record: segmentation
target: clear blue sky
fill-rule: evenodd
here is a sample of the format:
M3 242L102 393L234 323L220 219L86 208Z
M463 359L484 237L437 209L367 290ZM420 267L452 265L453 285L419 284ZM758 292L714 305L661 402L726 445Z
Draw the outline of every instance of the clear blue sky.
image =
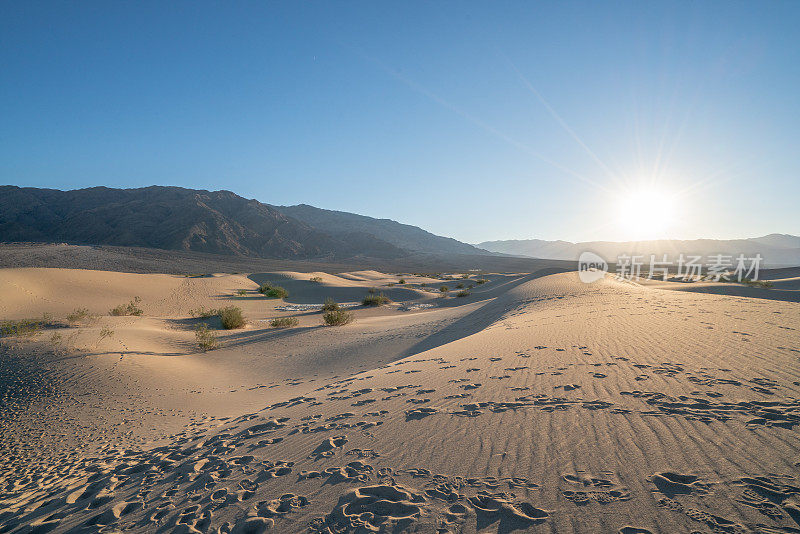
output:
M98 185L125 187L168 184L207 189L226 189L273 205L302 203L399 220L469 242L509 238L585 240L630 238L629 225L679 238L752 236L775 232L800 234L800 2L388 2L24 2L0 3L0 183L69 189ZM672 202L635 210L638 219L668 208L665 225L619 220L619 202L642 188L647 199L669 196Z

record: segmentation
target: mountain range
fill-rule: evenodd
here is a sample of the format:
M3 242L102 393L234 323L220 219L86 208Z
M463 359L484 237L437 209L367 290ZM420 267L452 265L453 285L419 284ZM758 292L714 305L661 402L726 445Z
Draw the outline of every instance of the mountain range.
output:
M131 189L99 187L67 191L0 185L0 242L64 242L74 244L129 246L270 258L332 260L360 258L396 259L419 253L455 254L489 254L470 245L389 220L321 209L305 205L280 207L245 198L228 191L210 191L160 186Z
M624 242L599 241L578 243L563 241L525 240L489 241L473 245L431 233L412 225L350 213L323 209L304 204L292 206L276 206L245 198L228 191L207 191L165 186L155 186L133 189L98 187L67 191L0 185L0 242L37 242L138 247L251 257L296 260L337 261L366 259L391 260L428 255L442 257L509 256L555 260L576 260L583 250L596 252L612 264L620 254L667 255L762 254L765 266L800 266L800 237L782 234L772 234L757 238L730 240L675 240Z

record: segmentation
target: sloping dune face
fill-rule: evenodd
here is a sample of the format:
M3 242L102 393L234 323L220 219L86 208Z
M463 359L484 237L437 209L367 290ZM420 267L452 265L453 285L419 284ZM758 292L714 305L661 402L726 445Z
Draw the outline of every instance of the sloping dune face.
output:
M800 399L800 308L797 303L655 289L606 279L590 285L581 284L574 273L525 278L487 300L470 304L455 318L452 307L426 312L425 323L434 323L438 313L448 313L451 320L419 342L411 356L345 376L308 383L283 397L267 389L259 390L262 406L227 420L189 428L156 446L107 447L98 454L76 454L25 462L12 456L3 460L0 530L173 532L518 532L601 533L744 532L787 533L800 529ZM376 353L398 333L391 320L376 318L369 328L385 328L384 336L371 338ZM212 358L205 365L224 367Z
M112 308L139 296L145 315L163 316L186 315L192 309L212 303L219 297L232 294L239 289L253 291L257 286L244 275L208 275L191 277L161 274L139 274L73 269L20 268L0 270L0 291L4 297L0 301L0 319L14 319L32 317L45 313L61 317L79 308L85 308L92 314L105 314Z

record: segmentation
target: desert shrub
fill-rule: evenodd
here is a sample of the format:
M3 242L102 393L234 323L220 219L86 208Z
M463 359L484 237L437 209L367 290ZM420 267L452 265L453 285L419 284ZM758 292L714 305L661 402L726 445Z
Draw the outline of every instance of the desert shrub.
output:
M194 317L209 318L218 315L218 310L213 308L207 309L201 306L201 307L195 310L194 309L189 311L189 314Z
M398 282L398 284L404 284L406 283L405 279L401 278Z
M464 288L464 284L463 283L459 283L454 286L458 289L460 289Z
M472 289L474 286L471 284L470 283L467 287L468 289Z
M318 276L314 276L309 279L309 281L316 283L322 283L322 278Z
M238 289L236 292L237 295L240 296L245 296L247 293L248 292L244 289Z
M488 280L486 279L480 278L482 279L475 280L476 284L481 285L488 282Z
M461 277L463 279L465 279L469 278L470 275L468 274L462 274Z
M241 308L234 306L228 306L218 310L218 316L219 316L224 329L233 329L242 328L246 323Z
M466 290L461 290L455 295L458 297L466 297L470 295L470 292Z
M32 337L36 335L40 332L42 325L42 321L34 319L23 319L21 320L0 322L0 337Z
M764 280L758 280L742 279L741 283L752 287L771 288L774 286L773 282Z
M196 340L201 350L206 351L217 347L218 343L216 336L209 328L207 324L203 323L196 326L195 332Z
M297 326L299 322L298 318L294 317L284 317L280 318L275 318L270 322L270 326L274 328L285 328Z
M267 294L268 292L272 287L270 283L264 283L259 286L258 291L259 293L263 294Z
M440 287L439 290L441 293L445 293L449 292L449 288L446 286L444 285Z
M377 292L376 288L373 287L368 289L368 293L373 294L375 294Z
M326 312L323 316L324 323L329 326L339 326L351 323L354 319L354 313L341 309Z
M277 298L281 299L285 298L289 296L289 292L281 286L272 286L263 294L270 298Z
M366 306L379 306L390 302L390 299L382 293L378 294L369 294L363 299L362 304Z
M114 335L114 331L113 331L106 327L103 327L100 332L99 335L99 340L101 340L107 337L110 337Z
M138 306L141 301L140 297L137 296L126 305L122 304L110 310L110 315L115 316L141 316L143 313L142 309L138 307Z
M76 308L73 312L67 314L66 318L67 322L72 323L77 323L82 322L86 320L90 317L89 312L87 308Z
M322 307L322 311L335 311L340 309L340 308L339 304L335 302L335 300L330 297L327 297Z

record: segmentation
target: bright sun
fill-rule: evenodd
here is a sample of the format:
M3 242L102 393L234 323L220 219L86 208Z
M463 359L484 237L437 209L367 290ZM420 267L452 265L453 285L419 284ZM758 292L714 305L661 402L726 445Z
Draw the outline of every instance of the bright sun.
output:
M665 238L677 220L676 210L677 206L673 196L665 191L654 189L641 189L622 193L618 198L615 210L616 220L620 233L625 239L636 240L645 240Z

